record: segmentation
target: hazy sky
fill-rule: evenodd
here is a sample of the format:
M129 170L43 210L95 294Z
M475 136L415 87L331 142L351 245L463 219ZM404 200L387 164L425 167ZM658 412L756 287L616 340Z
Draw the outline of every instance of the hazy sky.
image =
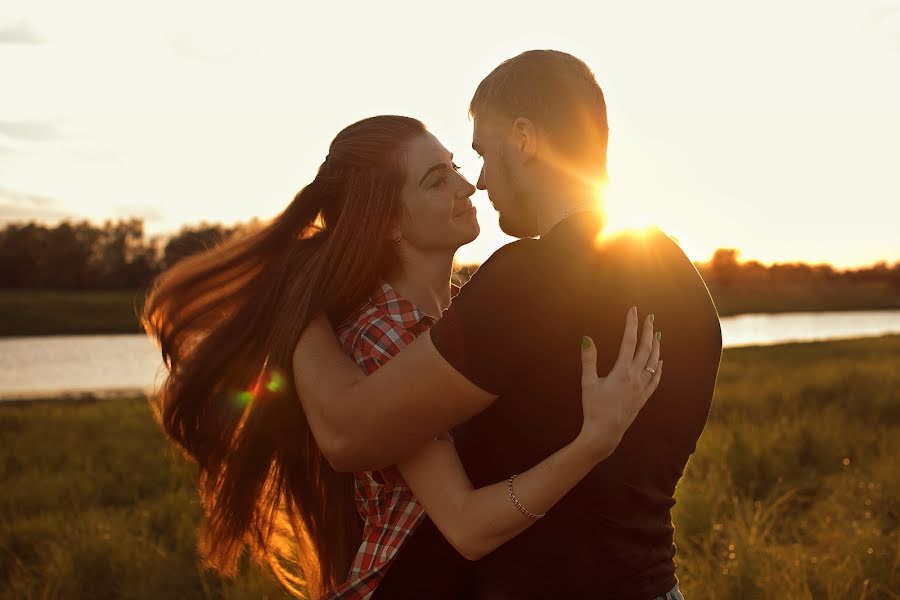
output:
M143 217L151 233L172 231L184 223L272 218L315 173L333 136L350 122L376 114L404 114L421 118L452 152L473 183L481 164L472 150L467 105L478 82L499 62L529 48L553 48L571 52L591 65L607 98L610 126L608 209L614 222L655 222L678 238L693 259L706 259L716 247L738 247L747 259L827 261L844 267L900 258L900 2L834 1L532 2L307 2L73 1L0 0L0 220ZM480 261L505 242L483 191L475 196L483 232L479 240L459 250L460 261Z

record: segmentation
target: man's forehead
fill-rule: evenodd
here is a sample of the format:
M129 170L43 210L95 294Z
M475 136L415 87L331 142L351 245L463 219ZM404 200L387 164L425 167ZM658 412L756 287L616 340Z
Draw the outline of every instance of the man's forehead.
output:
M478 146L487 133L486 129L488 124L484 118L480 119L476 117L473 121L472 146Z
M489 138L498 134L501 129L501 119L494 115L489 114L473 117L473 142L480 140L484 141Z

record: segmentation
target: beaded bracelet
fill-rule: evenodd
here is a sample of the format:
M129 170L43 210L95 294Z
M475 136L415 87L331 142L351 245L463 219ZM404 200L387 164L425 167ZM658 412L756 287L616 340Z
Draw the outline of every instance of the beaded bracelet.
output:
M508 480L508 487L507 485L508 494L514 504L521 513L530 519L537 520L545 516L546 513L540 514L533 513L526 509L519 501L513 491L513 481L517 475L512 475Z

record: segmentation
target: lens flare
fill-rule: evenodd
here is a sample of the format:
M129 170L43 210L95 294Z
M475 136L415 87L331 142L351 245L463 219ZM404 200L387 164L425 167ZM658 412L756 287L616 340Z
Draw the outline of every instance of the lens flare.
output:
M234 401L241 407L246 407L254 401L260 398L260 393L263 387L269 392L273 394L280 392L284 389L286 380L283 374L275 369L271 370L264 369L251 385L248 389L233 393Z
M277 371L273 371L268 382L267 381L266 388L267 390L274 393L279 391L283 388L284 384L284 379L282 375Z

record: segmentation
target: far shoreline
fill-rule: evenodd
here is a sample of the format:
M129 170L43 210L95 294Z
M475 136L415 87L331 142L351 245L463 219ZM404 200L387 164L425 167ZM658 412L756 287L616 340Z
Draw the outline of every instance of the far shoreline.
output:
M26 392L7 395L0 394L0 406L23 404L87 404L109 400L132 400L147 399L152 392L138 388L112 388L105 390L55 391L42 391L31 393Z
M817 310L792 310L788 309L763 312L745 312L725 314L719 312L720 319L729 318L780 315L816 315L830 313L863 313L882 312L887 313L900 310L900 306L889 306L886 307L842 309L843 308L825 308ZM0 330L0 340L30 339L43 337L49 338L93 336L120 336L147 335L141 327L129 330L113 331L106 330L73 332L67 331L32 333L7 333ZM855 339L875 337L879 336L864 335L859 338L840 338L843 339ZM773 344L748 344L754 346L782 345L781 343ZM827 339L810 341L828 341Z
M0 338L45 336L139 334L144 333L139 322L145 291L140 289L75 291L34 289L0 289ZM866 283L852 284L841 283L832 285L814 286L782 285L722 287L710 284L709 289L721 317L758 314L762 315L807 312L879 311L900 310L900 291L886 284Z

